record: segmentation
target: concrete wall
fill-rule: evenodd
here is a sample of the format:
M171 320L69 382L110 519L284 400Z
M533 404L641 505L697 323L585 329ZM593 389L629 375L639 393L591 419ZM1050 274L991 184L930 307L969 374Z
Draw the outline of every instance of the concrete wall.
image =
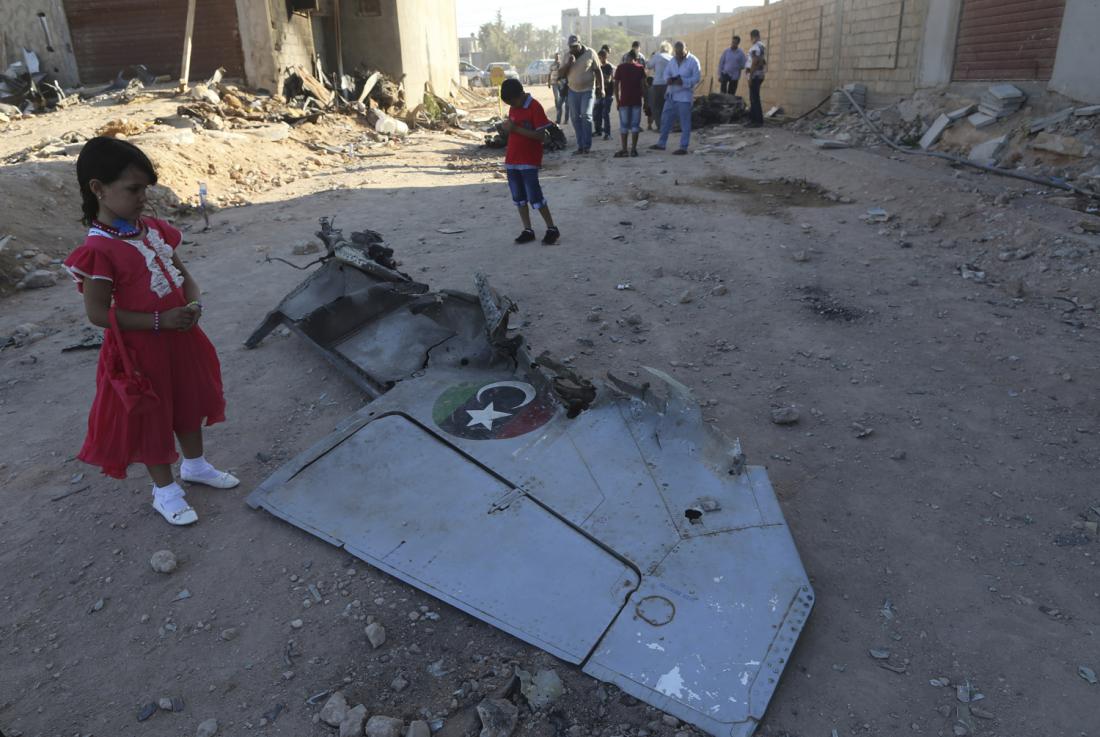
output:
M382 0L379 4L380 14L369 16L359 13L359 4L351 0L343 0L341 9L344 69L349 72L360 66L373 70L379 70L396 80L404 81L407 105L416 106L422 99L425 83L430 81L437 94L446 97L458 78L458 42L455 0Z
M295 15L288 18L284 0L236 0L246 80L249 85L276 93L280 92L289 67L298 65L312 71L314 50L311 20L307 16Z
M1054 71L1048 88L1073 98L1092 103L1100 103L1100 0L1067 0Z
M837 87L853 81L867 84L870 105L880 105L911 94L916 88L920 45L929 3L937 0L782 0L766 6L740 9L710 30L687 36L688 48L699 57L705 75L697 93L702 94L718 90L717 60L733 34L741 35L744 48L750 46L749 31L758 29L769 52L767 78L762 90L765 107L780 105L790 114L798 114L816 105ZM747 96L747 85L743 80L739 92Z
M0 69L6 68L10 63L22 59L22 48L28 48L38 56L42 70L51 73L59 79L63 87L77 87L80 83L78 69L62 0L0 0ZM49 41L39 19L39 13L45 18L49 31Z

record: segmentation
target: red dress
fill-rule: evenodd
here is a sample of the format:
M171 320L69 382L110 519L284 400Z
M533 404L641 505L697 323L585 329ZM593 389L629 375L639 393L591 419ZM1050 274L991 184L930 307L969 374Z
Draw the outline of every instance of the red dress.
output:
M170 464L178 460L174 433L187 433L224 420L224 402L219 360L212 344L198 325L187 331L124 331L122 337L141 372L150 378L160 402L155 412L129 416L107 378L107 368L117 360L116 351L106 331L97 369L97 391L89 415L87 437L77 457L84 462L101 467L105 475L124 479L129 463L153 465ZM85 279L101 279L113 282L113 302L119 310L160 313L186 304L182 289L184 277L172 263L173 251L183 239L180 232L164 221L143 217L146 232L129 240L93 225L84 243L63 262L82 293Z

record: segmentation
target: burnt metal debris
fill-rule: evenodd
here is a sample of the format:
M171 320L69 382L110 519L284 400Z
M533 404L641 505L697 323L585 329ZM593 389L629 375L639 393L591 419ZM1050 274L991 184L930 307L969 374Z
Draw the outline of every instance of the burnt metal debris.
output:
M328 248L320 266L282 301L245 343L254 348L278 324L289 327L374 399L331 433L277 470L249 495L249 502L487 623L530 643L713 735L749 737L762 717L815 599L764 467L747 466L740 446L705 421L688 388L655 368L640 385L609 375L607 382L589 381L545 354L533 359L523 338L507 327L515 305L478 276L476 294L433 289L398 271L379 235L366 231L348 240L326 219L319 234Z

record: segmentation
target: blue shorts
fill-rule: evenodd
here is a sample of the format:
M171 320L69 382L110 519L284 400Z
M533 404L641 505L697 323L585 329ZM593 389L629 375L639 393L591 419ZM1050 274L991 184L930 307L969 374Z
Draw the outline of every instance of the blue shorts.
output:
M539 209L544 207L546 203L539 181L539 172L538 168L520 169L509 168L507 172L507 178L514 204L520 207L530 204L532 208Z
M624 135L630 133L637 133L641 130L640 126L642 111L642 106L635 106L619 107L620 132Z

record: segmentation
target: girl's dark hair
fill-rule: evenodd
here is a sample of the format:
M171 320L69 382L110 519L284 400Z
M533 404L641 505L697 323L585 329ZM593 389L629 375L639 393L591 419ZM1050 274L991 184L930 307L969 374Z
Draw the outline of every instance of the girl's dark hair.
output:
M116 181L128 166L133 165L145 173L154 185L157 181L157 174L151 161L138 147L126 141L108 137L94 137L85 144L78 157L76 167L82 202L82 221L87 225L98 216L99 200L90 188L90 182L95 179L105 184Z

